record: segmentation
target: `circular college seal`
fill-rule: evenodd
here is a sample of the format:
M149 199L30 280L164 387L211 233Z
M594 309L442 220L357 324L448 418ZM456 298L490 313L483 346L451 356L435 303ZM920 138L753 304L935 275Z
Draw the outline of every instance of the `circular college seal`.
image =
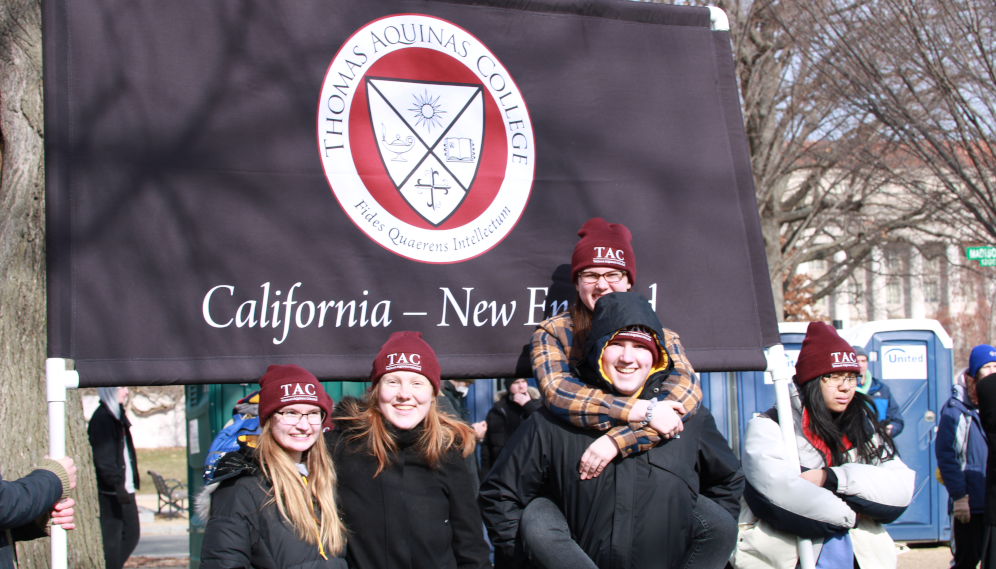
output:
M338 202L355 224L372 240L400 256L426 263L457 263L481 255L499 243L512 230L527 204L534 176L534 138L530 119L521 93L503 64L474 36L448 21L424 15L406 14L381 18L361 28L344 44L330 64L323 85L318 115L318 147L327 179Z

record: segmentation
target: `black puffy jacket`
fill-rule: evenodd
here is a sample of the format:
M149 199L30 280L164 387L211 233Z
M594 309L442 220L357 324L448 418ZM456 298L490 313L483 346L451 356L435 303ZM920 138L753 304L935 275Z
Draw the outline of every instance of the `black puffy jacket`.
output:
M377 462L360 441L350 440L351 432L337 423L337 429L325 434L338 476L339 502L343 520L350 533L348 556L350 567L358 569L477 569L490 568L488 547L484 539L480 513L475 502L476 491L458 448L453 448L442 456L438 465L433 469L422 457L415 446L422 426L406 431L392 430L400 449L389 465L375 477ZM336 413L355 414L356 399L344 398L336 407Z
M280 514L270 495L271 486L258 467L254 451L243 447L238 452L228 452L219 463L212 484L210 515L203 539L200 568L205 569L227 569L246 568L269 569L347 569L346 559L326 553L328 560L320 556L318 546L300 540L294 529Z

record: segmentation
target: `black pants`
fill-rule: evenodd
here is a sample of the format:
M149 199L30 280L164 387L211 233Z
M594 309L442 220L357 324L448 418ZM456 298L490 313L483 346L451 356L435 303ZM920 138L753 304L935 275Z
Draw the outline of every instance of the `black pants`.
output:
M140 537L140 529L137 506L133 494L131 504L121 504L115 495L99 493L100 521L104 548L105 564L107 569L121 569L137 545Z
M981 558L984 543L983 538L984 525L983 520L984 516L982 513L972 514L969 523L962 523L953 518L952 539L952 551L954 559L953 569L975 569Z

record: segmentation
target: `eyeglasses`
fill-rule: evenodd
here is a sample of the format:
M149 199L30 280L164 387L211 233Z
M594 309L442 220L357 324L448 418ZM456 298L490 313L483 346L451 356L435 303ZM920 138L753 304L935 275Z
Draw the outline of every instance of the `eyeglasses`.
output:
M317 411L306 414L303 414L296 411L290 410L291 411L277 412L273 414L278 416L278 419L281 424L289 426L294 426L300 423L302 417L306 417L309 424L314 425L319 425L323 423L325 416L325 411Z
M612 271L605 273L598 273L586 271L579 274L579 277L582 283L589 284L597 283L600 278L604 278L607 283L616 283L621 281L627 274L625 271Z
M822 381L832 387L838 387L847 382L852 386L856 386L858 382L858 374L830 374L822 377Z

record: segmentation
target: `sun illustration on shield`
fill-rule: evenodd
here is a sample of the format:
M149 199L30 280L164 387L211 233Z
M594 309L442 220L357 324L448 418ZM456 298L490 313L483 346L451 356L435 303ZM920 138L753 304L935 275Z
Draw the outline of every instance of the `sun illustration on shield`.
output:
M415 102L415 107L408 110L415 112L416 126L420 126L424 124L430 132L433 125L437 127L441 127L440 115L447 112L443 110L440 110L439 97L433 99L426 90L423 95L413 95Z

